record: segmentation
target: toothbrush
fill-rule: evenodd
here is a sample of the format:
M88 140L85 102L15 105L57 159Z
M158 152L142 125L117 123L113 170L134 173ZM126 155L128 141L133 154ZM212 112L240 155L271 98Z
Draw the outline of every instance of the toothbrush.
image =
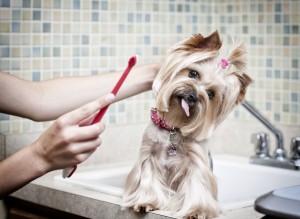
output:
M134 55L136 56L133 56L129 59L127 68L125 70L119 80L116 84L111 93L115 95L117 94L121 86L125 80L131 70L135 65L138 59L138 55ZM90 125L100 122L108 108L110 104L100 110ZM62 176L63 178L67 178L71 177L77 168L77 165L72 166L74 167L65 168L63 171Z

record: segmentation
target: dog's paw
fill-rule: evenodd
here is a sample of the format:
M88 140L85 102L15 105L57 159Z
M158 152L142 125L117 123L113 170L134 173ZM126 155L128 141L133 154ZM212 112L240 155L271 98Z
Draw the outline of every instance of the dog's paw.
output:
M137 204L133 207L134 211L142 213L146 213L150 211L156 210L157 209L154 205L145 203L141 204Z

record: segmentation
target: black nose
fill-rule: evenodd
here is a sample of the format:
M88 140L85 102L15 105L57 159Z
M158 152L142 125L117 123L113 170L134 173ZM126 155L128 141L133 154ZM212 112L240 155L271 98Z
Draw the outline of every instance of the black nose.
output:
M198 101L198 97L197 97L196 93L192 92L188 94L187 99L189 103L196 103Z

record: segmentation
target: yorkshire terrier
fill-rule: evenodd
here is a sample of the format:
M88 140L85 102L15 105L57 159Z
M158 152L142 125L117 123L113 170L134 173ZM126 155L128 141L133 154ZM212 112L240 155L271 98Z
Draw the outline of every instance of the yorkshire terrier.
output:
M211 136L214 129L225 119L235 106L243 101L248 85L253 81L245 72L246 63L245 46L241 43L235 44L225 53L217 30L210 35L205 37L200 34L196 34L174 46L170 51L162 65L153 83L153 90L156 98L155 103L156 107L151 110L151 121L144 134L138 159L135 165L127 177L123 199L123 207L131 207L138 212L146 212L158 209L172 212L173 216L179 218L212 218L218 216L222 211L217 199L217 181L213 173L208 149L199 143Z

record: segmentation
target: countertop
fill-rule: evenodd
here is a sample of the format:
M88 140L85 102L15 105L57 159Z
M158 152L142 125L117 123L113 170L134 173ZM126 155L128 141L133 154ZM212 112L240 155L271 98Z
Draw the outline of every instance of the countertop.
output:
M145 215L141 215L132 211L131 209L121 209L120 202L121 204L121 198L116 196L106 194L90 190L77 186L60 182L54 179L55 176L60 175L62 171L53 171L33 181L26 186L12 194L11 196L45 206L71 213L89 218L120 218L124 219L135 218L155 219L170 218L165 212L155 211L149 213ZM217 219L238 219L242 218L247 219L258 219L264 216L254 210L253 206L249 206L244 208L223 212ZM99 168L98 166L90 166L88 167L79 167L79 171L84 171L92 169Z

